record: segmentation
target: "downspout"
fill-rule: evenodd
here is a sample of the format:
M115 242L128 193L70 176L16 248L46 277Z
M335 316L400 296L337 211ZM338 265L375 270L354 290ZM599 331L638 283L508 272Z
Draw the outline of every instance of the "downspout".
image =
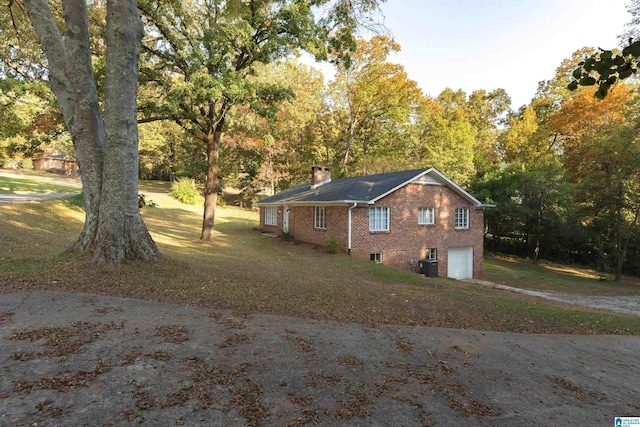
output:
M352 243L352 210L357 207L357 203L352 204L354 205L348 208L348 255L351 255Z

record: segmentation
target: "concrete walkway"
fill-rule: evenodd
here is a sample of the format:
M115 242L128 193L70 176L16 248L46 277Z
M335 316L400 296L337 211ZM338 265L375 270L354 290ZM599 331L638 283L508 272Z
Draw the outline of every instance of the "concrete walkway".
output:
M616 312L640 316L640 296L595 296L563 295L522 289L481 280L473 279L468 279L467 282L478 284L495 289L519 293L531 296L543 298L550 300L588 307L593 308L603 309Z
M60 198L69 197L75 195L75 193L51 193L47 194L0 194L0 205L5 204L10 204L32 202Z

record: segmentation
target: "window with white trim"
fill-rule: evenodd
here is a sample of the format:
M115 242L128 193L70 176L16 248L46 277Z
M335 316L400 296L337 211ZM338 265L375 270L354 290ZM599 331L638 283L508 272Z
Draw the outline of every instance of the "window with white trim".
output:
M435 222L435 209L433 208L420 208L418 212L418 224L421 225L433 225Z
M382 263L382 252L378 252L376 253L371 253L370 256L370 260L376 263Z
M265 207L264 214L264 224L266 225L277 226L277 215L278 211L277 207Z
M321 229L326 229L326 207L322 206L315 206L314 209L314 228Z
M389 231L389 207L369 207L369 227L370 231Z
M428 248L426 252L426 259L431 260L437 260L437 249L435 248Z
M454 217L455 221L455 229L469 229L469 208L456 208Z

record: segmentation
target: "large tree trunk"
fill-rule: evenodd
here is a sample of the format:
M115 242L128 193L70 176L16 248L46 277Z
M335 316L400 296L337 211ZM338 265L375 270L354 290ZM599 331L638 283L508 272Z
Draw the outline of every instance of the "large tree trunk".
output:
M92 250L99 224L99 214L104 156L105 131L100 109L99 101L93 74L89 42L88 25L85 2L81 0L64 0L63 7L65 22L77 25L67 25L65 36L66 54L66 74L74 91L75 97L73 107L72 124L68 127L71 133L78 160L83 186L83 195L85 203L85 222L83 230L74 247L76 251L85 253Z
M218 194L220 190L219 164L219 156L222 134L224 127L225 118L223 116L212 131L209 132L207 143L207 166L204 196L204 209L201 238L201 241L214 242L214 234L215 212L217 204Z
M49 82L63 113L66 125L74 144L81 174L85 207L85 226L73 249L83 252L90 250L94 242L98 226L103 161L104 133L104 126L100 112L99 102L91 65L91 55L89 44L88 26L85 2L81 0L64 0L63 5L63 12L67 28L64 40L58 28L47 0L25 0L25 5L33 25L38 35L49 65Z
M84 229L74 247L77 252L91 255L95 262L119 263L125 259L155 260L160 255L143 222L138 209L137 192L138 139L136 115L137 72L142 30L135 0L109 0L107 6L107 58L105 92L105 122L102 117L92 70L85 0L62 0L66 30L64 40L57 26L47 0L25 0L25 6L42 45L49 66L50 85L60 105L77 154L82 180L86 214Z
M138 131L136 111L138 65L143 30L135 0L108 0L107 7L106 44L105 115L106 143L100 209L100 221L93 260L97 262L120 262L125 259L139 259L148 260L157 258L159 253L144 224L139 210L138 199Z
M357 118L358 117L353 117L348 132L344 156L341 162L341 175L344 175L348 164L351 153L351 148L355 139L356 134L359 130L360 123Z

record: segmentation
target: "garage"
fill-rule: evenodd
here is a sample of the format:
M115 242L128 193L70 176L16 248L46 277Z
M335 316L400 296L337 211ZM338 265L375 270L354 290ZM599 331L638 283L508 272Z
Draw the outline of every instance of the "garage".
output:
M451 278L460 279L467 279L473 277L473 247L463 247L459 248L450 248L448 251L448 267L447 276Z

